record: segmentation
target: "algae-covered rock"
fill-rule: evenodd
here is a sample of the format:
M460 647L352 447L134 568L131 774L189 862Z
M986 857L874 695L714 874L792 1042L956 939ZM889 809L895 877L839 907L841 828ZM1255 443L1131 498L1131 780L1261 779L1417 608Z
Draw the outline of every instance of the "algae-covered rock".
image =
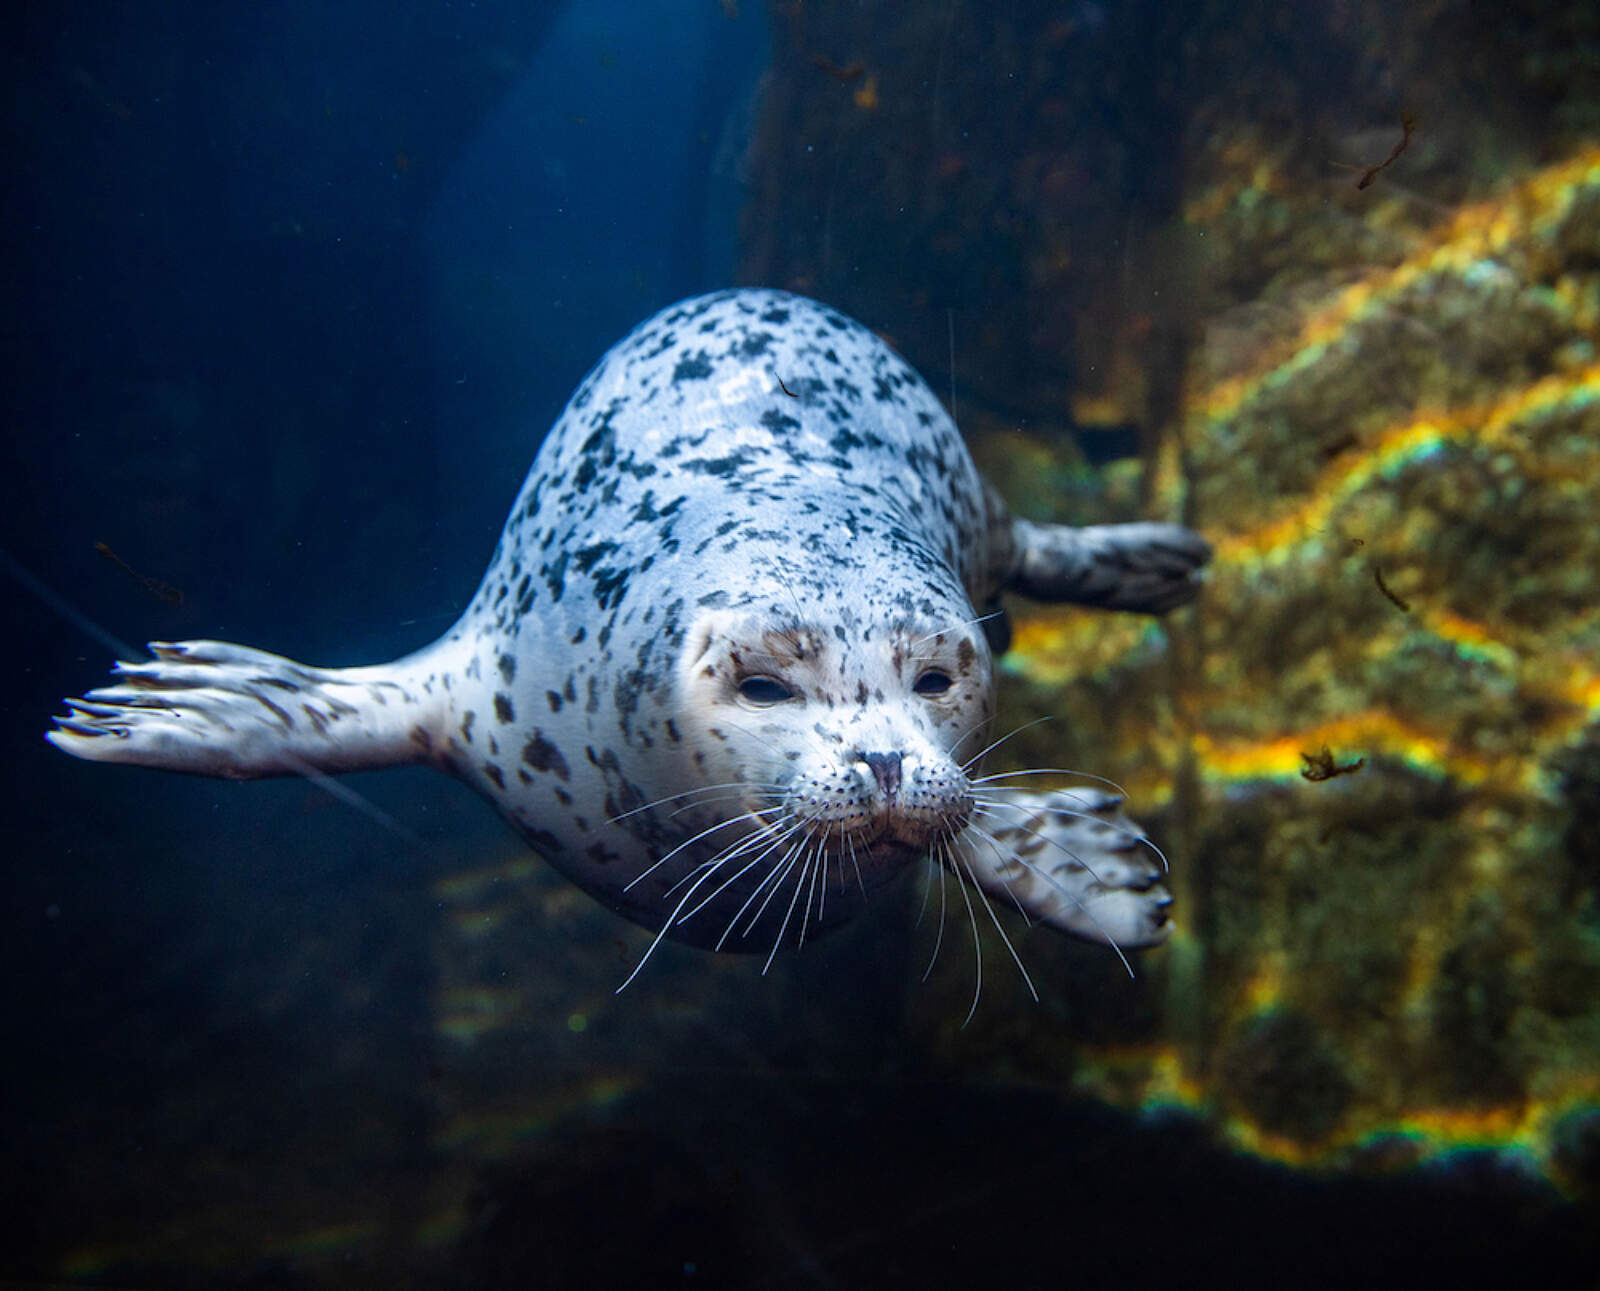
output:
M1310 1143L1323 1139L1338 1127L1349 1106L1352 1090L1335 1051L1318 1033L1314 1024L1302 1014L1276 1011L1243 1022L1226 1041L1218 1078L1224 1100L1238 1106L1254 1123L1270 1133Z

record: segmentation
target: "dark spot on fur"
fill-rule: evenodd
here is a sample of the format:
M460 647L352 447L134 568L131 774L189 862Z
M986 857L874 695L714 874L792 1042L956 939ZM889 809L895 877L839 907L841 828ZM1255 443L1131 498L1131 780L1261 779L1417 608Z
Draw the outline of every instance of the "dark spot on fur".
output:
M531 845L548 857L559 857L563 850L558 839L550 832L542 829L524 828L522 832Z
M741 450L716 458L695 459L684 462L684 469L696 473L709 475L719 478L725 478L731 475L750 462L749 455Z
M497 662L498 669L504 681L508 685L514 681L516 673L516 660L508 654L501 654Z
M760 424L775 434L784 435L800 429L801 424L799 420L791 416L786 415L776 409L769 409L760 416Z
M504 693L497 692L494 697L494 702L497 721L501 724L512 724L515 720L515 711L510 697Z
M679 360L674 369L672 379L673 383L707 378L713 373L707 350L701 349Z
M493 763L484 763L484 774L503 792L505 786L503 774L500 767Z
M573 562L582 573L590 573L601 559L617 549L618 544L611 541L601 541L578 550Z
M536 729L531 737L525 744L522 755L522 760L538 772L551 772L564 781L570 779L570 769L564 757L556 746L543 738L542 733Z
M283 724L286 729L294 730L295 722L291 715L284 709L275 703L258 694L252 695L261 705L267 709Z

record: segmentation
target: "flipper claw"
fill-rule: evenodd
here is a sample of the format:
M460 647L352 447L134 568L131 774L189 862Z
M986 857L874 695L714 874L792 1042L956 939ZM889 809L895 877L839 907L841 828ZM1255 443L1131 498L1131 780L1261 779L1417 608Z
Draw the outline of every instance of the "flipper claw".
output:
M236 778L362 769L420 761L431 745L426 737L433 720L434 703L386 668L338 670L312 668L260 650L213 641L150 642L154 658L144 662L118 661L112 668L115 683L64 701L68 711L45 736L56 747L81 758Z

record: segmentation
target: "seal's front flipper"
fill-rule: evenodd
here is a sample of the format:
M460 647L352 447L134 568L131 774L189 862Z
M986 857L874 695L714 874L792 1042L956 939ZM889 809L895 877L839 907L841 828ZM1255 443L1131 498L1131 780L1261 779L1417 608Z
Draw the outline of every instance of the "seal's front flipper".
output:
M114 664L115 684L66 701L69 712L45 738L75 757L238 779L368 769L426 760L431 747L435 702L417 681L427 673L399 665L339 670L314 669L263 651L216 641L150 642L153 661Z
M1122 813L1120 796L1096 790L1071 789L1037 794L1007 794L1005 805L990 804L991 813L1005 818L1003 824L980 832L970 827L960 840L961 862L991 899L1021 910L1024 915L1079 938L1125 949L1149 947L1164 941L1172 930L1167 915L1172 899L1162 883L1164 864L1141 830Z
M1031 522L1020 518L1011 521L1016 564L1007 583L1012 590L1038 600L1070 602L1108 609L1161 613L1191 601L1199 590L1199 570L1210 558L1213 549L1196 531L1180 525L1149 522L1079 527Z

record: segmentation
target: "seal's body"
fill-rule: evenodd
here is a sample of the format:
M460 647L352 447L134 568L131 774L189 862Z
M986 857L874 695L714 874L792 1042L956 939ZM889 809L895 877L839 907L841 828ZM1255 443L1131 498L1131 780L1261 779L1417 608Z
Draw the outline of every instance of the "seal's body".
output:
M1153 524L1073 529L1014 520L979 476L953 423L923 381L874 334L822 305L786 293L738 289L667 308L610 350L579 388L538 452L479 590L462 618L433 646L385 666L325 671L222 642L153 644L154 662L118 665L119 683L74 702L49 739L77 756L238 778L425 762L457 774L491 800L541 854L610 908L679 939L725 949L775 946L846 919L872 891L924 856L1069 931L1139 945L1164 936L1166 897L1113 798L1098 793L985 800L967 763L990 741L994 675L982 618L1003 591L1155 613L1189 600L1209 548L1189 529Z

